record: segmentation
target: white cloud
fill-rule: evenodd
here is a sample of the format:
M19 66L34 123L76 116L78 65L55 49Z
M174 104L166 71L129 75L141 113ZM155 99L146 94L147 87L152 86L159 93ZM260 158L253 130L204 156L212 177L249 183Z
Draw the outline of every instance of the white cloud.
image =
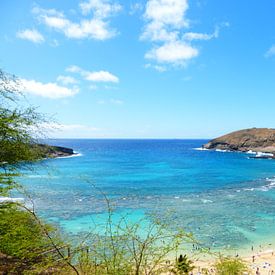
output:
M119 82L119 78L113 74L107 71L102 71L104 70L98 71L88 71L81 68L77 66L74 65L67 67L66 71L74 73L80 73L86 80L94 82L104 82L117 83Z
M65 85L72 84L76 84L78 81L74 78L70 76L65 76L61 75L57 77L57 81Z
M145 54L145 58L160 63L165 63L166 65L186 65L188 61L198 56L200 51L190 43L195 40L209 40L213 38L217 38L219 34L219 28L223 26L229 26L227 22L219 25L212 34L199 33L195 32L188 32L183 35L183 30L189 26L189 21L186 16L188 8L188 0L147 0L146 9L145 8L144 18L146 22L143 32L140 37L143 40L147 40L153 42L153 47ZM167 68L162 65L159 71L161 72ZM159 65L155 65L155 69L158 70Z
M141 36L142 39L147 39L153 41L168 41L176 39L178 34L177 30L188 26L188 22L185 17L185 14L188 8L187 0L148 0L146 6L144 17L147 22L143 33Z
M109 82L118 83L119 81L118 77L112 74L107 71L99 71L97 72L86 72L85 75L86 80L96 82Z
M83 18L78 22L74 22L70 20L61 12L52 9L48 10L39 8L37 7L33 9L33 13L37 14L38 18L40 22L51 28L55 30L63 33L66 37L74 39L82 39L89 38L97 40L105 40L114 36L118 33L109 27L109 23L108 18L118 12L120 6L116 4L110 4L109 1L100 0L92 0L88 2L84 2L80 4L81 9L84 14L87 14L91 11L93 11L93 17L88 19Z
M66 69L67 72L78 73L82 71L83 70L79 67L75 65L72 65L67 68Z
M188 5L187 0L148 0L147 2L145 14L145 18L152 21L152 23L159 23L160 28L162 26L169 25L175 28L179 28L188 26L188 21L185 17L185 14L188 8Z
M215 30L215 32L211 34L200 33L190 32L186 33L183 35L183 39L188 41L199 40L209 40L214 38L218 38L219 33L218 30Z
M58 84L50 82L48 83L43 83L32 80L21 79L21 82L24 88L24 92L34 95L52 99L56 99L74 96L76 94L80 91L77 87L72 88L72 89L58 85Z
M145 68L152 68L159 72L163 72L167 71L166 67L164 66L157 65L153 65L149 63L147 63L146 65L145 63Z
M133 15L138 12L142 11L143 9L144 8L142 4L137 2L138 3L131 3L130 6L130 10L129 14L132 15Z
M122 9L121 5L120 5L116 3L113 4L109 2L111 1L105 0L91 0L84 2L80 3L80 7L82 11L83 14L86 15L90 13L91 12L93 12L94 16L98 18L106 18L115 14L121 10Z
M21 39L28 40L34 43L41 43L45 41L45 40L42 34L37 31L38 30L32 29L27 29L17 32L16 36Z
M174 42L165 43L165 44L157 48L155 48L148 52L145 56L145 58L150 59L156 60L157 62L164 63L171 63L178 64L176 63L182 64L188 60L198 56L199 52L197 49L183 42L178 41L174 41Z
M200 40L209 40L220 37L219 36L220 30L223 27L229 27L229 23L227 22L223 22L217 26L212 34L201 33L193 32L188 32L183 35L183 40L187 41Z
M181 30L189 25L188 21L186 17L186 12L188 8L188 4L187 0L147 0L146 9L144 15L145 20L147 20L144 31L141 36L141 39L145 39L150 41L157 42L152 49L145 54L145 58L148 59L154 60L158 63L164 63L168 64L179 65L197 56L199 52L198 50L187 43L182 41L179 37ZM163 71L166 69L162 65L159 71ZM157 71L158 67L156 67Z
M266 53L265 52L265 57L268 57L275 56L275 45L272 45Z

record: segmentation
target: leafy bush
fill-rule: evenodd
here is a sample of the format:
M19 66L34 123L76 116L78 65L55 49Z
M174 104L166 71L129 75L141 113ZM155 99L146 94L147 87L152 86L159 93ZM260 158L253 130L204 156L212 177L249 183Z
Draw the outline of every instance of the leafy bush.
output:
M248 268L246 264L242 259L238 258L224 257L226 258L221 258L217 261L215 265L216 273L218 275L240 275L246 273L244 272L248 272Z
M40 253L50 248L50 244L48 238L46 238L43 231L41 227L33 217L28 212L20 210L14 206L7 207L0 207L0 251L5 254L11 256L21 259L26 259L30 260L36 257ZM48 226L46 226L49 233L52 229Z
M190 272L195 268L192 264L193 262L187 258L187 255L182 256L181 254L180 256L177 260L177 262L176 266L179 274L189 274L189 272Z

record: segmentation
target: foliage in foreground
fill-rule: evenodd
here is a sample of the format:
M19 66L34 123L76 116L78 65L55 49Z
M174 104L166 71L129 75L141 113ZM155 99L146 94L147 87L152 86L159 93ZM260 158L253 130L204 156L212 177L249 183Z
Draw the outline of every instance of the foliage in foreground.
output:
M193 269L194 271L195 266L191 265L194 263L186 257L188 256L186 255L182 256L181 254L180 256L177 260L176 267L179 274L189 274Z
M41 228L28 212L20 210L15 206L8 207L0 207L0 250L1 252L14 257L22 259L31 259L37 256L37 252L40 251L40 252L49 249L49 240L45 238L44 233ZM50 232L51 229L45 225Z
M193 242L192 236L186 233L180 228L169 231L169 225L161 220L151 217L150 221L141 219L140 221L134 223L128 222L127 216L121 217L120 221L114 222L112 208L108 208L109 217L107 221L103 223L99 234L90 234L87 238L89 253L83 252L79 258L79 266L81 274L87 274L104 275L111 274L124 275L133 274L137 275L142 274L159 274L165 272L172 272L176 274L186 274L185 269L192 270L190 261L185 257L186 261L182 260L181 262L173 260L169 261L175 257L175 254L184 249L187 242ZM109 205L108 199L106 204Z
M37 274L37 270L41 268L45 270L51 266L56 265L53 260L53 254L43 254L53 248L53 242L56 246L60 247L62 244L61 240L56 236L54 230L49 225L43 224L27 211L20 209L18 205L10 204L2 204L0 208L0 252L6 256L5 260L2 254L2 267L7 270L15 272L18 274L22 274L28 270L32 270L33 274ZM48 233L51 238L50 239L47 235Z
M18 186L12 177L16 175L16 169L18 165L22 165L22 161L32 161L37 159L39 152L33 148L33 144L35 143L34 132L38 133L39 124L44 121L43 116L36 112L34 108L30 107L22 107L22 100L24 97L19 93L22 88L20 82L16 77L5 72L0 69L0 149L0 196L8 196L10 191L14 188Z
M248 267L244 261L242 259L238 258L224 257L226 258L220 258L216 263L214 267L215 267L216 273L218 275L239 275L249 271Z
M177 265L174 261L170 263L167 258L183 248L182 245L184 241L190 241L191 237L180 229L170 232L167 225L156 219L146 225L145 229L141 227L142 222L131 224L127 223L126 219L122 218L119 223L113 223L113 214L108 199L106 198L108 209L109 217L99 234L90 233L87 237L88 251L83 250L81 245L67 257L60 249L61 241L53 237L51 229L38 218L33 209L29 209L24 205L12 203L0 203L0 252L4 253L7 261L11 260L11 269L15 269L18 274L37 274L41 271L56 274L98 274L102 275L157 274L168 271L172 271L177 274L185 273L190 264L186 258ZM20 103L20 95L21 85L17 78L4 72L0 68L0 192L0 196L10 196L10 191L19 186L14 179L17 174L17 167L28 161L37 160L38 154L35 149L34 131L38 129L38 125L43 121L43 117L32 108L23 108ZM55 253L49 255L42 253L50 249ZM58 265L53 254L58 255Z
M8 200L12 190L20 186L15 179L18 174L18 168L28 162L36 160L39 156L40 152L35 148L35 138L39 132L38 126L44 121L43 116L36 112L34 108L30 107L22 103L23 97L21 93L22 87L20 81L14 76L7 73L0 69L0 196ZM19 269L16 274L23 274L23 270L33 267L33 265L41 264L45 267L47 263L52 259L46 255L41 256L41 253L50 248L54 248L60 245L60 241L55 239L50 228L38 219L34 211L27 209L25 205L21 205L7 201L0 200L0 253L1 259L0 266L4 268ZM4 271L9 273L10 271Z

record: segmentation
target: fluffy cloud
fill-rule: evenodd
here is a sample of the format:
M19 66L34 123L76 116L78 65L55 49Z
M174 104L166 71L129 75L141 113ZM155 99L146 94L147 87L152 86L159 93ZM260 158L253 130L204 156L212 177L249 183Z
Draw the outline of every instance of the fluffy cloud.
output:
M146 22L143 33L142 33L140 38L143 40L147 40L153 42L153 47L145 55L145 59L150 59L158 63L162 63L161 70L158 71L164 71L163 64L178 65L186 65L187 62L199 55L199 50L191 42L195 40L208 40L219 37L219 27L222 26L228 26L228 22L223 24L216 28L212 34L199 33L195 32L189 32L183 33L183 30L189 26L189 21L186 16L186 13L188 9L188 0L147 0L146 8L144 14L144 18ZM159 67L150 64L150 67L157 69Z
M157 48L155 48L148 52L144 57L148 59L152 59L156 60L161 63L173 63L175 64L179 62L183 62L195 57L199 54L198 50L183 42L177 41L171 41L173 42L166 43L163 45Z
M73 65L66 69L66 71L74 73L80 73L86 80L94 82L104 82L117 83L119 82L119 78L113 74L107 71L102 71L104 70L98 71L87 71L77 66Z
M41 43L45 41L45 40L42 34L37 31L38 30L32 29L27 29L17 32L16 36L21 39L28 40L34 43Z
M148 68L152 68L159 72L165 72L167 70L165 66L155 65L153 65L149 63L147 63L146 65L145 63L145 68L148 69Z
M107 71L100 71L96 72L86 72L85 75L86 80L87 80L95 82L109 82L118 83L119 81L118 77L112 74Z
M106 0L91 0L84 2L80 3L80 7L82 11L83 14L86 15L90 13L91 12L93 12L94 16L98 18L106 18L115 14L121 10L122 9L121 5L120 5L116 3L110 3L110 1Z
M61 75L57 77L57 81L65 85L72 84L76 84L78 81L74 78L70 76L65 76Z
M224 22L216 26L216 27L213 33L209 34L203 33L192 32L188 32L183 35L183 40L187 41L200 40L210 40L216 38L220 37L219 36L220 29L223 27L228 27L230 26L228 22Z
M58 85L58 84L50 82L51 83L43 83L32 80L21 79L21 82L24 88L24 92L34 95L52 99L56 99L74 96L76 94L80 91L77 87L72 88L72 89Z
M198 33L192 32L185 33L183 36L183 39L188 41L199 40L209 40L215 38L217 38L219 34L218 30L217 28L213 34Z
M188 26L188 22L185 17L185 14L188 8L188 5L187 0L149 0L147 3L146 8L145 15L144 15L146 19L151 20L150 24L154 24L159 25L159 28L163 27L166 25L170 25L171 27L178 28L178 29L184 26Z
M268 57L275 56L275 45L272 45L267 52L266 51L265 57Z
M83 14L87 15L92 11L92 18L87 19L83 18L78 22L74 22L68 19L64 14L53 9L46 10L36 7L33 9L33 13L37 15L40 22L51 28L55 30L63 33L66 37L74 39L80 39L89 38L97 40L105 40L115 36L117 32L109 27L109 17L117 13L121 9L120 5L116 4L112 4L105 0L91 0L89 1L80 3L80 7Z
M137 2L138 3L131 3L130 6L130 10L129 14L131 15L135 15L134 14L143 10L143 6L142 4Z
M75 65L72 65L67 68L66 69L67 72L76 73L81 73L82 69L79 67Z
M150 51L145 54L145 58L154 60L159 63L181 64L198 55L198 50L189 45L185 42L181 41L180 37L179 37L181 29L188 26L188 21L186 18L186 12L188 8L188 4L187 0L148 0L146 6L144 17L147 22L144 31L140 38L158 43Z

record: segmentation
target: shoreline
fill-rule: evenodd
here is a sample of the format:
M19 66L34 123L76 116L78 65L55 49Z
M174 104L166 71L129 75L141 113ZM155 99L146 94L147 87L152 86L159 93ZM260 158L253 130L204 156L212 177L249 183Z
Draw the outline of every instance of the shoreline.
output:
M264 275L268 275L275 274L275 246L269 248L265 250L260 247L256 249L253 247L253 251L250 251L250 253L244 256L234 256L242 259L246 263L248 268L251 273L246 274L256 274L257 268L260 273L258 274ZM206 257L203 254L203 257L199 257L193 262L195 269L193 270L194 274L201 274L200 272L207 269L210 274L215 274L213 267L218 258L210 255L206 255L210 257Z

